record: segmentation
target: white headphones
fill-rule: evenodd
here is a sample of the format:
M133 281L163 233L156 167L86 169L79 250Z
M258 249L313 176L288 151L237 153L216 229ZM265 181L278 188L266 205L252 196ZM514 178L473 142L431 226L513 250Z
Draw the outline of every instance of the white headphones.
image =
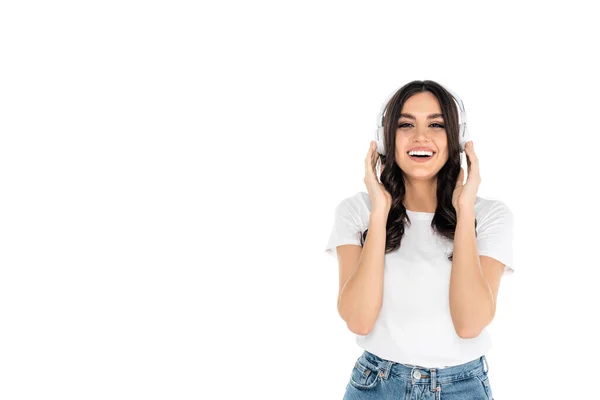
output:
M460 112L459 121L459 140L460 152L464 152L466 142L471 141L472 140L467 129L467 123L466 112L462 101L454 92L442 85L449 93L450 93L459 107ZM377 118L377 128L375 134L375 138L377 145L378 154L385 155L384 130L383 123L385 108L391 97L400 89L398 88L388 96L388 98L383 104Z

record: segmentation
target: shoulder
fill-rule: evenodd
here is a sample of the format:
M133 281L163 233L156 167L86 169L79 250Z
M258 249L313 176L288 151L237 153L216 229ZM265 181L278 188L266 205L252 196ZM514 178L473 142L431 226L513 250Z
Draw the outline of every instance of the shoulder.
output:
M484 198L485 197L476 196L475 211L475 216L478 221L486 222L503 220L504 221L512 221L513 215L511 208L507 203L499 199L492 198L488 197Z
M341 214L350 215L354 220L357 225L368 226L369 217L372 207L370 198L367 192L360 191L341 200L336 209L336 213Z

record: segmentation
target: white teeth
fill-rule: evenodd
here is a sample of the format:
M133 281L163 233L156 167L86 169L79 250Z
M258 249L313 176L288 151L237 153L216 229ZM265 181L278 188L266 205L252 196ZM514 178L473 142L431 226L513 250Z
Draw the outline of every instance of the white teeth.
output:
M408 155L425 155L432 156L433 154L433 152L429 151L409 151Z

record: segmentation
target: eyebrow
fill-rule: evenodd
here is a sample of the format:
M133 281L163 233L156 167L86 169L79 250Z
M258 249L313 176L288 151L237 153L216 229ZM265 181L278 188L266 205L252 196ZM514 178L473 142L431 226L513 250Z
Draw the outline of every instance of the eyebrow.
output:
M443 115L438 113L434 113L427 116L427 119L433 119L438 118L438 117L443 119ZM402 117L414 120L416 119L414 115L407 113L401 113L400 116L401 119Z

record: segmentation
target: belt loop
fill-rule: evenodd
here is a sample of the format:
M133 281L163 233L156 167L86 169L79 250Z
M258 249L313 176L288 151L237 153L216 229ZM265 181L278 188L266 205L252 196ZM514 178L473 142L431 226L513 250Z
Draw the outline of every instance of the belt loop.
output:
M393 365L393 363L392 361L388 361L385 370L385 379L388 379L390 373Z
M482 358L484 365L484 371L486 374L489 370L489 366L487 362L487 359L484 354L482 357Z
M431 384L430 389L431 387L431 391L435 391L436 389L436 368L430 368L430 372Z
M392 362L388 360L384 360L384 361L377 364L379 372L379 376L383 379L388 379L393 362Z

